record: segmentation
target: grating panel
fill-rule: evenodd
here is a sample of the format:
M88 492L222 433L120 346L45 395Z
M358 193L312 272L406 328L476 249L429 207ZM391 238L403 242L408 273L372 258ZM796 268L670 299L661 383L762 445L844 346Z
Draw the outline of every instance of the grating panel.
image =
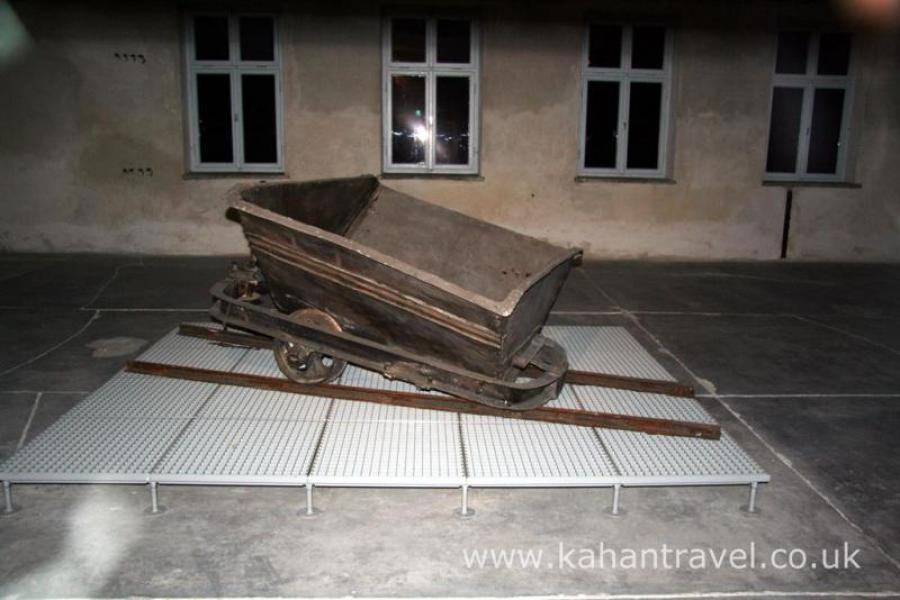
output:
M196 419L190 424L176 444L168 451L158 467L153 470L152 479L159 482L208 483L305 484L307 474L320 433L326 423L282 420Z
M183 419L111 418L79 418L64 416L14 455L0 467L0 479L15 481L56 482L119 482L142 483L147 481L147 474L169 445L189 422Z
M239 373L284 379L286 379L280 370L274 358L273 351L268 349L250 349L233 370Z
M294 421L325 421L331 399L289 393L223 385L218 388L199 413L199 417L211 419L289 420Z
M567 351L570 368L607 374L669 380L675 380L637 341L624 327L553 326L547 326L542 333L561 344Z
M215 344L203 339L179 335L177 330L173 330L150 348L139 356L137 360L143 361L216 370L230 371L247 352L246 348Z
M0 478L16 481L55 482L146 482L301 485L309 481L321 485L397 486L455 486L464 484L489 486L668 485L768 482L768 475L725 434L720 442L565 426L309 397L295 394L165 379L121 372L1 466ZM573 368L634 376L672 379L624 328L552 327L546 333L566 345ZM653 394L568 385L550 405L712 423L712 418L696 401ZM177 335L173 331L141 356L144 360L281 377L271 352L215 345L205 341ZM414 392L413 386L350 366L341 381L342 385Z
M647 485L679 483L721 483L757 481L769 481L769 476L736 443L727 433L723 432L721 439L717 441L691 438L656 436L633 432L597 429L598 434L624 477L641 478Z
M462 459L458 421L427 422L419 421L328 422L310 477L311 482L321 485L393 485L434 486L461 485L463 481Z
M473 485L494 485L517 486L540 485L597 485L600 480L614 478L617 473L615 466L590 428L469 415L461 415L463 440L465 448L469 483Z
M87 398L79 403L66 413L66 418L107 418L184 419L192 417L215 388L215 384L163 378L140 374L120 372Z
M573 386L574 392L586 410L647 417L708 423L716 423L711 416L695 399L668 396L661 394L644 393L625 390L587 386Z

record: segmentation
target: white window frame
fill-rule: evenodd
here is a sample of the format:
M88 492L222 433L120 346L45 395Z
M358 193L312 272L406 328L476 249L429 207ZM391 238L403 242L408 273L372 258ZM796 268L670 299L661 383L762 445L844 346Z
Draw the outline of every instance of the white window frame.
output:
M585 27L582 56L582 91L579 133L579 152L578 175L592 177L665 179L668 175L672 77L674 57L674 36L672 28L663 23L645 22L621 23L601 22L593 21ZM630 91L632 82L650 82L663 84L660 108L660 129L658 145L658 167L654 169L627 168L628 138L627 131L629 116ZM588 86L591 81L615 82L619 84L619 109L615 167L602 168L585 166L586 152L586 127ZM663 69L636 69L631 67L632 33L635 26L656 26L665 28ZM591 25L614 25L622 27L622 44L619 68L589 67L590 39Z
M479 90L480 64L480 28L477 20L470 17L447 15L392 14L384 18L382 53L382 168L384 173L431 174L477 174L479 170L480 111ZM392 99L391 80L394 75L408 75L424 77L426 81L425 118L428 139L426 143L425 162L421 164L393 163L392 158ZM468 163L464 165L442 165L435 162L436 78L446 76L469 76L469 148ZM392 20L397 18L422 19L426 21L426 57L425 63L392 62ZM470 64L437 63L437 20L467 20L470 24Z
M848 144L850 132L849 122L851 117L854 92L854 58L856 54L853 47L855 40L852 35L847 75L818 75L819 42L822 34L832 33L825 31L810 31L799 29L787 30L809 33L810 39L807 49L806 74L780 74L776 72L777 58L772 68L772 79L767 136L763 166L765 181L845 182L847 176ZM844 100L838 146L838 152L835 174L807 173L814 96L817 89L844 89ZM774 106L774 94L776 88L801 88L803 92L799 138L795 169L794 173L768 172L767 167L771 128L772 113ZM777 56L778 34L775 35L775 43Z
M200 173L280 173L284 172L284 157L283 108L281 70L281 60L278 19L274 14L246 12L212 12L204 11L185 14L185 46L187 105L189 136L189 171ZM271 74L275 77L276 149L277 162L273 163L246 163L243 159L243 123L241 89L241 76L248 74ZM224 163L200 162L199 129L196 74L229 74L231 87L232 133L232 162ZM229 61L199 61L195 59L193 19L200 16L227 17L229 26ZM240 56L239 21L240 17L267 17L273 20L274 61L241 61Z

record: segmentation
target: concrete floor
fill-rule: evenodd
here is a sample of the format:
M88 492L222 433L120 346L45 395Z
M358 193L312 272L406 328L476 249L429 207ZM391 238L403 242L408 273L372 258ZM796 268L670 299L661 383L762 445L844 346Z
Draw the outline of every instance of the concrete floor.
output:
M50 596L123 595L209 596L394 596L712 594L900 595L900 289L900 266L737 263L617 263L589 264L574 272L553 313L554 323L618 324L627 327L668 369L686 382L695 379L708 408L773 477L761 490L759 515L741 513L746 488L628 489L622 495L627 515L614 519L603 512L610 502L609 490L474 490L470 499L478 514L467 521L453 516L460 496L455 491L328 489L317 492L318 518L300 519L301 492L288 489L163 487L162 500L170 509L160 516L146 516L147 490L136 486L15 486L16 501L25 509L0 520L0 595ZM0 459L28 441L118 370L123 363L181 321L203 317L209 284L226 273L227 258L84 257L0 255L0 276L5 292L0 308ZM848 543L860 569L704 568L623 568L571 568L558 560L560 544L576 558L601 550L699 549L716 552L755 545L759 564L776 548L805 550L810 558ZM467 568L463 552L477 549L544 551L543 567Z

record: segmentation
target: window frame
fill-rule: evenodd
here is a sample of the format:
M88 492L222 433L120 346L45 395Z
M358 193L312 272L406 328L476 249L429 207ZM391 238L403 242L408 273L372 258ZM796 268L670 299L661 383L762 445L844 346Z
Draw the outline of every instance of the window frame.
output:
M192 173L284 173L284 136L282 78L279 20L276 14L265 12L241 11L237 12L219 11L192 11L184 15L184 28L185 82L187 110L188 170ZM232 161L227 163L201 162L200 157L197 74L228 74L230 78ZM244 161L244 148L242 92L241 76L263 74L274 75L275 91L276 163L249 163ZM194 21L195 17L225 17L228 21L229 45L229 60L195 60ZM240 17L271 17L273 24L273 61L240 61Z
M481 108L479 91L481 66L480 51L480 23L475 17L463 15L393 13L384 17L382 29L382 172L390 174L455 175L477 175L480 171L480 116ZM391 82L394 75L420 76L425 78L425 119L429 134L424 164L392 163L392 89ZM464 165L440 165L435 162L436 81L438 77L469 77L469 149L468 162ZM392 62L392 21L399 18L422 19L426 21L425 63ZM437 63L437 20L467 20L470 25L470 63Z
M820 40L823 34L836 33L831 31L793 28L778 31L775 35L775 57L771 69L772 81L770 89L765 151L763 161L763 180L767 182L801 182L842 183L848 181L848 148L850 137L850 123L855 92L855 66L857 52L854 52L855 36L851 35L850 52L847 75L821 75L817 74ZM808 163L815 92L819 89L842 89L844 93L836 166L834 174L808 172ZM791 173L767 171L775 88L798 88L803 90L800 125L795 171ZM811 38L807 47L806 74L789 74L777 73L777 56L779 35L788 32L808 33Z
M672 84L674 68L674 29L666 23L647 21L620 22L592 20L584 28L581 58L582 69L581 82L581 102L579 122L579 146L577 175L586 177L644 179L667 179L670 161L669 154L672 99ZM627 126L630 119L629 105L632 82L662 83L662 93L660 103L660 129L658 145L658 167L654 169L627 168L628 141ZM615 82L619 84L618 122L615 167L589 167L585 166L586 152L586 131L588 88L591 81ZM642 26L664 27L665 31L663 69L636 69L631 67L633 28ZM593 25L604 26L618 26L622 28L622 41L620 53L620 68L590 67L590 30Z

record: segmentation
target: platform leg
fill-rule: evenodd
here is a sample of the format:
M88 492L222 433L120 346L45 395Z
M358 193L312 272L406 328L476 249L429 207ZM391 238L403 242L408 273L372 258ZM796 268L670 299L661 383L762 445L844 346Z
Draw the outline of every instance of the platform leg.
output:
M16 511L12 500L11 483L8 481L3 481L4 507L3 514L11 514Z
M468 490L469 486L464 484L461 488L461 504L460 509L456 512L459 516L464 518L473 516L475 513L474 509L470 508L468 502Z
M150 482L151 506L151 512L156 515L159 511L158 496L158 486L157 482Z
M166 511L166 507L159 503L158 492L158 482L149 482L150 496L151 504L149 508L145 510L146 513L152 515L157 515Z
M307 483L305 487L306 505L304 510L301 514L302 517L307 518L311 518L319 514L320 510L315 508L313 502L313 486L311 483Z
M624 514L624 510L620 508L620 504L621 484L614 484L613 489L613 495L612 506L606 510L607 514L614 517L618 517Z
M752 514L757 512L756 505L757 494L758 488L758 482L752 482L750 485L750 489L748 499L748 503L745 508L746 512Z

